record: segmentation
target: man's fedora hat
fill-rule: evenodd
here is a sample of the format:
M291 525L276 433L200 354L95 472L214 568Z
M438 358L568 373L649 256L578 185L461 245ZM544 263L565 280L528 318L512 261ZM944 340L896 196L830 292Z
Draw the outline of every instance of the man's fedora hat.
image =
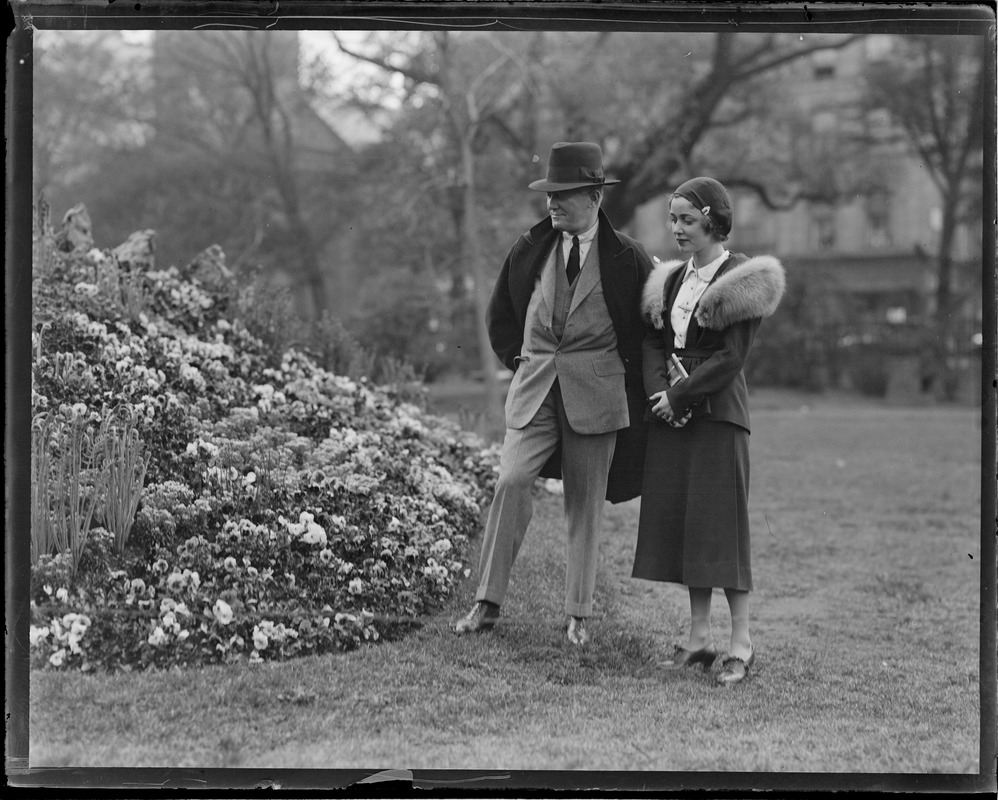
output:
M535 181L529 184L529 189L541 192L554 192L589 187L617 184L620 180L609 180L605 178L602 161L602 151L598 144L587 142L558 142L552 146L548 164L546 179Z

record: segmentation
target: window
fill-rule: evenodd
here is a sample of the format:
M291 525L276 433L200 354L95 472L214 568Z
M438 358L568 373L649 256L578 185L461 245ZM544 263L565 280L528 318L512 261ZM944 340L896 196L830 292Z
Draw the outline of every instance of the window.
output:
M817 205L812 207L811 217L814 246L819 250L829 250L834 249L836 242L835 210L829 205Z
M812 54L812 65L814 78L819 80L828 79L834 77L836 73L837 52L832 50L825 50L823 51L817 51Z
M874 248L882 248L889 247L892 243L890 228L890 193L886 188L878 187L867 194L866 201L866 207L869 235L869 245Z

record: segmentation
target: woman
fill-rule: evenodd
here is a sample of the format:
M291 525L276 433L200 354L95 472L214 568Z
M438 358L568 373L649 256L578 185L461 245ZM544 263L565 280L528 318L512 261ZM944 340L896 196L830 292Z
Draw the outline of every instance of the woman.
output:
M641 310L647 325L643 348L644 385L650 402L649 434L633 577L678 583L688 586L691 614L688 642L676 648L667 666L677 669L698 664L709 671L717 655L709 625L712 588L723 587L731 614L730 647L715 680L731 686L745 679L755 659L749 628L749 593L752 588L747 503L749 474L747 389L743 366L762 318L774 313L785 287L784 269L774 257L731 254L723 245L732 227L730 195L717 180L699 176L680 185L670 203L670 224L680 250L690 259L658 264L645 284ZM689 377L669 379L670 358L675 353Z

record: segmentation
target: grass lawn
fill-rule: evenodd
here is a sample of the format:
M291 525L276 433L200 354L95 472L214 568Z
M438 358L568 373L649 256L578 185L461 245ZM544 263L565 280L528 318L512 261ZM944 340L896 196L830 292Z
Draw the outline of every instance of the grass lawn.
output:
M564 529L559 496L543 493L514 573L502 623L492 634L458 638L448 628L472 601L475 575L463 584L452 605L406 638L341 655L307 658L285 663L108 676L35 672L31 681L30 766L144 766L256 768L843 772L848 773L978 773L979 767L980 416L976 410L956 408L893 409L871 404L786 400L757 394L753 412L751 509L756 590L752 599L757 665L749 681L733 689L718 688L699 670L667 675L655 665L684 634L688 608L685 589L629 578L639 503L608 506L590 648L571 650L563 626ZM723 593L715 593L715 643L726 648L728 623Z

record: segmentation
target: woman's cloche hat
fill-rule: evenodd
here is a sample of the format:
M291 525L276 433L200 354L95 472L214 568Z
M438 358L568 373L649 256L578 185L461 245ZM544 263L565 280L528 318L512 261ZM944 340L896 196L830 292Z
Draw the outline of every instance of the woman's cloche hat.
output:
M552 146L548 164L546 179L538 180L529 184L529 189L541 192L555 192L587 187L592 187L617 184L620 180L609 180L605 178L602 160L602 152L599 144L588 142L558 142Z
M708 217L720 236L726 236L730 233L732 226L732 204L731 199L725 187L717 180L707 177L694 177L680 185L673 194L684 198Z

